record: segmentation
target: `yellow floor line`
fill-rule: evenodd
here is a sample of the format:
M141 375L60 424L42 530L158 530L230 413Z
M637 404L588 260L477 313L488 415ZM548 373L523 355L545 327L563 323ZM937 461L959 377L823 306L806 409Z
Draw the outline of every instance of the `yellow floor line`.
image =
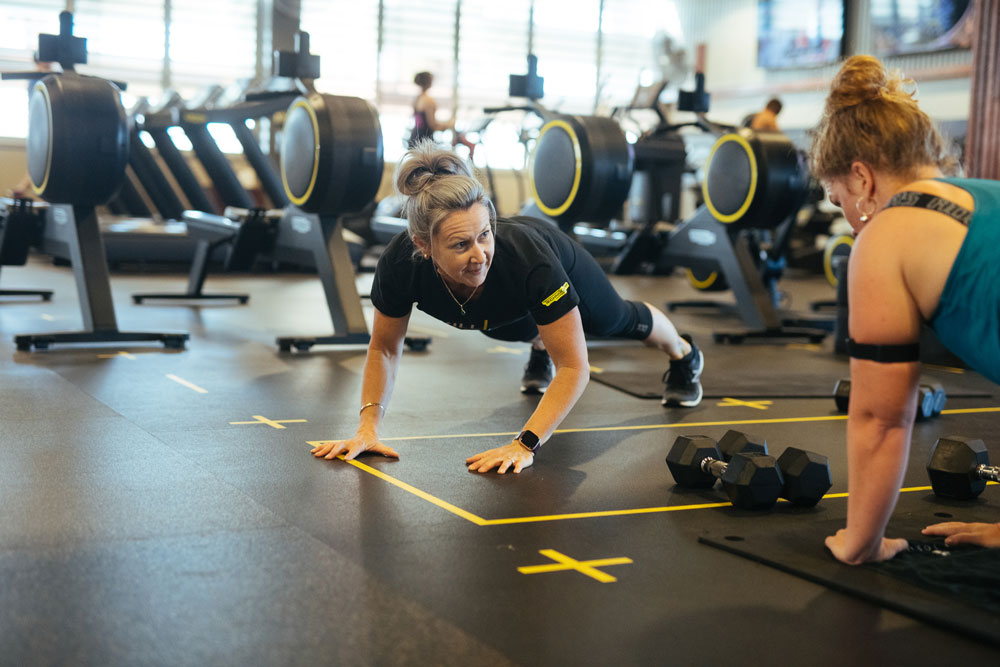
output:
M436 497L356 460L346 462L356 467L396 486L429 502L477 525L485 525L485 520L480 517ZM336 457L343 460L343 455Z
M346 462L355 467L395 486L478 526L492 526L604 517L659 513L727 507L731 503L725 502L572 513L493 519L485 519L417 488L390 475L356 460ZM846 414L820 417L754 420L618 427L605 427L586 429L568 429L555 432L574 432L624 430L720 425L845 420ZM387 438L381 440L405 440L512 435L507 433L475 434ZM945 410L941 414L961 414L981 412L1000 412L1000 407L971 409ZM902 487L900 493L930 491L932 486ZM824 500L849 497L847 492L824 495ZM309 441L308 445L313 446L326 441ZM994 481L988 485L997 485Z
M757 419L699 422L682 422L666 424L658 424L557 429L554 434L595 432L641 430L687 428L714 426L814 422L827 421L843 421L847 419L847 415L838 414L825 416ZM448 439L511 436L518 435L518 431L512 432L500 432L405 436L382 438L383 441L438 440ZM1000 412L1000 407L957 409L943 410L941 414L963 414Z

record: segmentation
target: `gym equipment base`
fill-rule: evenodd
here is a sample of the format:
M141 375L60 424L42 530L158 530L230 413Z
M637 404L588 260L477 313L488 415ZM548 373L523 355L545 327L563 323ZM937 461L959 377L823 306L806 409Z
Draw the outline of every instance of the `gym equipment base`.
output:
M735 298L735 309L747 327L745 332L716 334L716 341L738 343L748 338L765 340L797 338L804 338L812 342L821 342L830 331L823 323L810 322L805 328L802 321L785 321L780 318L774 306L772 292L764 283L752 256L748 241L744 236L730 234L726 226L716 220L703 205L688 219L671 231L656 260L658 269L664 271L667 267L682 266L694 270L717 271L725 278ZM695 302L695 306L720 305L713 302ZM667 309L677 309L671 305Z
M133 295L133 303L140 304L146 300L165 300L180 301L189 300L193 301L200 300L216 301L225 300L237 300L241 304L247 304L249 299L249 294L211 294L199 293L195 294L161 293L143 293Z
M29 351L33 348L43 350L55 344L108 343L162 342L167 349L183 349L189 337L188 333L165 333L125 332L114 330L108 331L70 332L63 332L47 334L34 334L18 335L14 338L18 351Z
M68 204L51 204L45 211L45 222L41 249L46 252L59 248L68 251L78 292L84 330L77 332L22 334L14 337L18 350L45 349L54 344L116 343L158 341L171 349L182 349L189 336L184 332L123 332L118 330L114 308L106 259L94 208L87 206L74 207Z
M360 333L356 334L347 334L340 336L335 335L314 337L277 337L276 342L280 351L287 352L293 348L298 351L307 351L314 345L349 345L353 344L362 345L367 345L370 340L370 336L366 333Z
M25 297L35 296L40 297L42 301L51 301L53 290L14 290L0 289L0 297L6 296Z

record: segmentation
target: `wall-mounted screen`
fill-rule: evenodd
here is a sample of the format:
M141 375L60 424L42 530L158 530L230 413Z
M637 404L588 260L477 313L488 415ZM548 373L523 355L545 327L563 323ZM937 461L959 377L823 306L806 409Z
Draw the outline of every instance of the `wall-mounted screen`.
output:
M844 29L844 0L758 0L758 67L770 69L807 67L823 65L836 61L841 55Z
M882 56L935 51L958 48L967 48L971 46L972 13L974 3L970 0L871 0L869 13L875 54Z

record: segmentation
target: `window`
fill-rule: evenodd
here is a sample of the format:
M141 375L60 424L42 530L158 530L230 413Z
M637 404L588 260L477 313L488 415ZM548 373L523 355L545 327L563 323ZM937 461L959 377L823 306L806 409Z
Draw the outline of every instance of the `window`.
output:
M16 0L2 3L2 24L0 28L0 71L31 71L35 69L33 54L38 48L38 33L58 34L60 27L58 15L65 7L65 0ZM26 136L28 123L27 106L29 82L17 80L0 82L0 134L9 137L22 138Z
M88 64L80 68L84 73L125 81L130 96L155 95L161 90L164 55L164 0L77 0L74 4L74 33L87 38Z
M204 86L215 84L227 85L239 80L253 78L256 72L257 36L257 3L244 0L171 0L171 16L169 46L171 86L187 98ZM136 0L121 0L132 4Z
M490 0L463 0L459 40L458 103L457 126L459 130L480 127L484 120L483 107L505 105L508 100L509 74L525 74L527 67L530 0L510 0L500 3ZM520 169L524 166L525 149L520 141L525 124L537 126L540 121L521 112L508 112L491 119L482 134L483 145L477 148L475 163L482 168L488 162L491 167Z
M560 0L534 0L534 51L539 60L537 73L545 78L545 105L562 113L591 114L595 107L595 87L597 75L596 51L600 4L598 0L579 0L571 4Z
M432 95L437 103L439 121L448 118L455 106L452 92L455 78L454 57L456 0L383 0L383 44L379 65L379 109L382 126L386 160L395 162L404 152L413 122L412 104L419 91L413 80L415 74L421 71L430 71L434 76Z
M300 29L310 34L310 52L320 56L321 78L316 81L316 88L323 93L359 97L372 101L376 98L376 83L378 63L378 0L307 0L302 3Z
M662 77L658 73L650 75L657 65L654 49L656 35L662 28L646 0L606 0L601 19L602 38L598 105L607 111L616 106L623 106L631 102L641 78L647 84Z

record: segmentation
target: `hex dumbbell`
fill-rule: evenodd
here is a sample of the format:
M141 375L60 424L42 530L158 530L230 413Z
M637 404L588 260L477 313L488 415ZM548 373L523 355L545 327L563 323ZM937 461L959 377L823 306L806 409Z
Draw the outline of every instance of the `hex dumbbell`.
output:
M711 488L719 478L732 504L742 509L770 509L777 501L784 483L781 473L774 458L764 454L734 453L729 462L725 462L715 441L707 436L694 435L677 437L665 460L677 485L689 488Z
M917 420L925 420L938 416L944 408L947 398L944 388L939 382L921 383L918 389ZM839 412L848 412L851 382L847 379L840 379L836 384L834 390L834 399Z
M776 459L782 474L784 483L780 497L800 506L814 507L832 486L832 480L828 458L824 455L794 447L789 447ZM728 461L733 454L750 452L762 454L769 454L766 439L744 432L730 429L719 439L718 446L724 460Z
M1000 466L990 466L988 452L982 440L955 436L939 438L932 448L926 467L935 494L944 497L965 500L974 499L984 490L988 481L1000 482Z
M814 507L832 485L828 460L822 455L792 447L787 449L777 460L767 455L766 441L742 432L729 430L718 443L705 436L679 436L667 457L667 465L678 485L693 488L710 488L720 478L733 505L745 509L768 509L776 503L779 497L798 505ZM738 466L736 470L729 470L732 465Z

